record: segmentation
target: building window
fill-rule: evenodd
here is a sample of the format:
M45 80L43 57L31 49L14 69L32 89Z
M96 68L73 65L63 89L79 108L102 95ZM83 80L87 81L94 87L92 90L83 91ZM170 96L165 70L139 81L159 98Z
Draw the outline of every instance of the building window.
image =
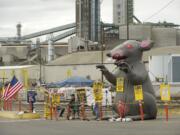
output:
M121 6L120 3L119 5L118 3L117 8L119 8L120 10Z

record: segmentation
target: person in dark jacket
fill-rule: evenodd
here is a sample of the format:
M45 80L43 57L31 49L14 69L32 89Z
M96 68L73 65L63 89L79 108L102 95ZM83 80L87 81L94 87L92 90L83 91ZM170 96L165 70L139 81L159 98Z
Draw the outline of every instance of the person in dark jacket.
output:
M74 94L72 94L71 97L71 99L68 105L68 111L69 109L68 114L67 120L68 118L69 120L70 115L72 114L72 119L75 119L76 112L79 119L79 106L78 102L77 102Z

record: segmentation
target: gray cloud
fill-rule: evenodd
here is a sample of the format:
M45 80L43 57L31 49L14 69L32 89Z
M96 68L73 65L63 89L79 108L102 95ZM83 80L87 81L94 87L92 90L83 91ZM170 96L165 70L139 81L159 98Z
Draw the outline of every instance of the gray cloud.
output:
M16 33L12 34L12 30L14 32L16 24L19 22L21 22L23 26L23 33L26 34L33 32L62 25L68 23L74 22L75 20L75 0L0 0L0 14L1 18L0 25L2 29L0 31L0 36L5 35L3 36L7 36L12 35L13 37ZM163 5L167 3L169 0L149 0L151 1L145 0L134 0L135 4L135 14L139 19L143 21L150 16L155 12L160 9ZM148 20L149 21L157 22L160 21L164 21L164 20L180 24L180 18L179 14L180 10L180 2L179 0L175 0L173 3L159 14ZM112 0L104 0L102 4L101 11L101 17L102 21L107 22L112 22Z
M163 10L151 18L147 20L151 15L155 13L159 10L171 0L140 0L135 0L135 15L143 21L154 21L152 22L165 21L163 20L169 21L180 24L180 16L178 14L180 11L180 1L178 0L176 0Z

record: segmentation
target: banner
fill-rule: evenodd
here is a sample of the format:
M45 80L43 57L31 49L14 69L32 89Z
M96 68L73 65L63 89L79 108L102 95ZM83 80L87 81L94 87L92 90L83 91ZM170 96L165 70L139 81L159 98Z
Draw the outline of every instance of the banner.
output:
M142 85L135 85L134 87L135 101L139 101L143 100L143 94Z
M168 84L161 84L160 86L160 90L161 100L164 101L170 101L171 100L170 95L170 85Z
M124 92L124 78L120 77L121 78L117 78L116 83L116 92Z
M103 98L103 92L102 94L103 84L100 82L95 82L93 85L93 90L95 102L102 102Z
M29 87L28 82L29 76L28 78L28 73L27 69L22 69L21 72L22 72L23 80L23 84L26 89L30 88Z

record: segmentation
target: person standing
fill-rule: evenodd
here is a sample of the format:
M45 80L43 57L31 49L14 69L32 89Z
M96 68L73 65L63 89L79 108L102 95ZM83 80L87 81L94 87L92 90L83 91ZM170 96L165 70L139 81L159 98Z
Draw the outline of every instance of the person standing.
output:
M75 119L76 112L79 119L79 103L76 101L75 94L71 94L71 99L68 105L68 114L67 119L69 120L70 115L72 114L72 119Z
M30 106L30 110L31 112L35 112L34 108L34 104L36 101L37 92L36 92L35 88L37 84L36 83L32 83L31 88L32 89L28 90L27 95L27 102L28 102Z

